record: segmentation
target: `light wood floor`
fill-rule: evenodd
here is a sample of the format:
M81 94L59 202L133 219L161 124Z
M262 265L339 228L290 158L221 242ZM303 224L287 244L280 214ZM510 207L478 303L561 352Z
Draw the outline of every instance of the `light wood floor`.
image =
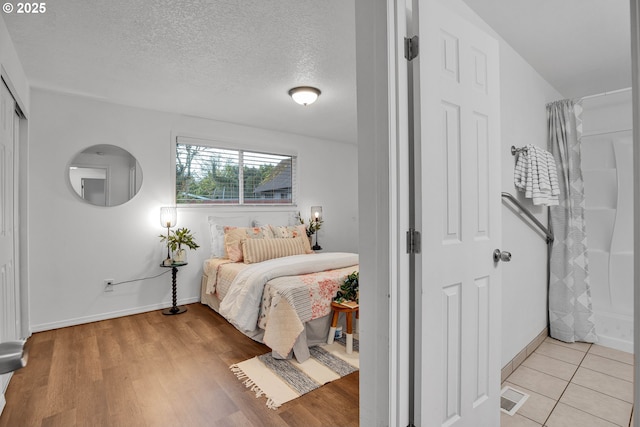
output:
M264 398L258 398L229 371L229 365L269 351L267 347L244 336L211 309L198 303L189 305L186 313L175 316L165 316L158 311L33 334L28 365L14 374L6 393L6 406L0 418L0 427L57 426L275 426L357 426L359 417L358 372L335 381L284 405L277 410L267 409Z

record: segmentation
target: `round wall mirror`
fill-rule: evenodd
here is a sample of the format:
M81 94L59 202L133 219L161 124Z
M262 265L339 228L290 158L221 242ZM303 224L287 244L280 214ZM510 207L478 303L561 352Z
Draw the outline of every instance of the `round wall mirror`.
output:
M68 169L69 180L72 188L79 197L88 203L99 206L115 206L125 203L134 197L140 189L142 182L142 172L139 162L128 151L113 145L103 144L89 147L76 155L72 160Z

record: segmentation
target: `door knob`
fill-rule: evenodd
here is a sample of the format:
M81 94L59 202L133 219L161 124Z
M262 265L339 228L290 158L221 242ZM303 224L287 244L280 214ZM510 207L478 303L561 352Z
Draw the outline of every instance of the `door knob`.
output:
M510 261L512 256L510 252L506 251L502 251L499 249L495 249L493 253L493 259L496 263L500 261L506 262Z

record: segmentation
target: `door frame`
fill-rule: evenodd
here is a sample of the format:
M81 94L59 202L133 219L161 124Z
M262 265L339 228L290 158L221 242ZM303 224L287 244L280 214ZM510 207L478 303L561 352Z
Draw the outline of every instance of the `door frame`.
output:
M633 151L633 171L635 184L633 192L634 196L634 238L634 321L634 355L640 355L640 231L640 215L636 214L640 211L640 162L640 0L630 0L630 12L632 71ZM634 408L640 408L640 357L635 357L634 366ZM640 427L640 417L634 416L634 427Z
M399 291L408 287L408 256L404 250L406 243L404 231L408 225L408 196L406 166L408 162L408 111L406 65L403 56L406 27L406 11L405 0L355 0L357 98L359 214L359 243L361 282L367 284L361 295L361 333L360 424L373 426L396 425L407 425L408 393L407 343L408 303L407 293Z

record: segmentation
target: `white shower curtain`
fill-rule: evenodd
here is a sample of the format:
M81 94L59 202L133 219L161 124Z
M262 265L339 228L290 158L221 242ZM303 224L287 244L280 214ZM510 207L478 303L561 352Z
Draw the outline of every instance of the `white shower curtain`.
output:
M551 337L567 342L581 341L588 342L596 342L595 323L592 307L588 265L586 228L584 216L585 203L581 167L580 140L581 134L581 105L571 100L562 100L547 105L548 133L548 147L556 161L560 191L559 206L549 206L549 221L555 237L550 256L549 309L550 333Z

